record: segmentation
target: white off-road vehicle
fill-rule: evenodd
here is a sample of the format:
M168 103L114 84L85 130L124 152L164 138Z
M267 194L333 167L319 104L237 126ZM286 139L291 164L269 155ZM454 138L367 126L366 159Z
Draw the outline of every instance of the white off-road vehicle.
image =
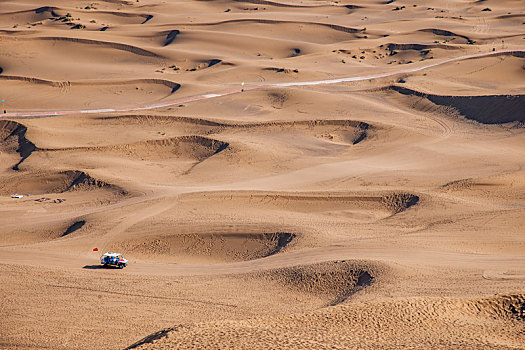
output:
M120 253L106 252L108 253L103 254L100 259L101 263L104 267L117 267L121 269L127 266L128 260L123 257Z

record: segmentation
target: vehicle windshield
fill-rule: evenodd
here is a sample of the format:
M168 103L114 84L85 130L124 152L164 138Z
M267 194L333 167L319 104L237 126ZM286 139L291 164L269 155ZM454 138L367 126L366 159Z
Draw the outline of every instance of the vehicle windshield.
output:
M123 259L125 259L122 254L117 255L111 254L105 254L101 256L101 260L106 260L111 262L112 261L119 261Z

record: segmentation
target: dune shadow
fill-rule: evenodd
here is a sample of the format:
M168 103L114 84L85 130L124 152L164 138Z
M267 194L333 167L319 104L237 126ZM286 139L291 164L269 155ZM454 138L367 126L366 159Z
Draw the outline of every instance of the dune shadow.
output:
M468 119L476 121L485 124L501 124L515 122L521 123L525 122L525 116L523 112L525 105L525 95L496 95L474 96L450 96L429 94L393 85L392 89L403 95L413 95L427 99L436 105L452 107Z
M77 221L68 227L66 231L60 236L63 237L76 231L80 229L85 225L86 221L84 220L79 220L81 221Z

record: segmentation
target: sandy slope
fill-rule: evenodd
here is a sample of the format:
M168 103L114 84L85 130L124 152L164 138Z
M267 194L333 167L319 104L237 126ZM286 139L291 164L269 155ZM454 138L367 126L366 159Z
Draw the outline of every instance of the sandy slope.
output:
M247 349L290 348L320 349L441 348L524 349L525 288L525 138L523 130L525 103L525 8L520 0L394 2L378 1L96 1L5 1L0 1L0 94L6 114L0 122L0 348L16 349L195 348ZM120 250L131 262L124 271L98 268L100 252ZM21 118L32 112L66 111L65 115L42 118ZM81 113L77 112L108 107L127 112ZM308 82L341 79L338 83L304 85ZM166 107L139 111L134 108L160 104ZM25 194L22 199L11 199L13 193Z

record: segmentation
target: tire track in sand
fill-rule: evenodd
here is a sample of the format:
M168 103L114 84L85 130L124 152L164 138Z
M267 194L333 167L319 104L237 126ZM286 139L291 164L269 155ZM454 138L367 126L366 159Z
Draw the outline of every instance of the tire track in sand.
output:
M394 76L400 74L407 74L454 62L471 59L512 54L525 54L525 50L518 49L514 50L503 50L496 52L488 52L455 57L438 62L422 66L395 71L363 76L344 77L335 79L295 82L266 84L262 85L253 85L244 87L244 91L256 90L277 87L281 88L333 84L379 79ZM3 117L8 118L43 117L61 116L75 114L88 114L101 113L124 112L148 110L159 108L168 107L181 104L231 95L242 92L240 87L237 89L214 93L210 93L194 96L185 97L174 101L153 104L129 108L105 108L57 111L14 112L2 114Z

